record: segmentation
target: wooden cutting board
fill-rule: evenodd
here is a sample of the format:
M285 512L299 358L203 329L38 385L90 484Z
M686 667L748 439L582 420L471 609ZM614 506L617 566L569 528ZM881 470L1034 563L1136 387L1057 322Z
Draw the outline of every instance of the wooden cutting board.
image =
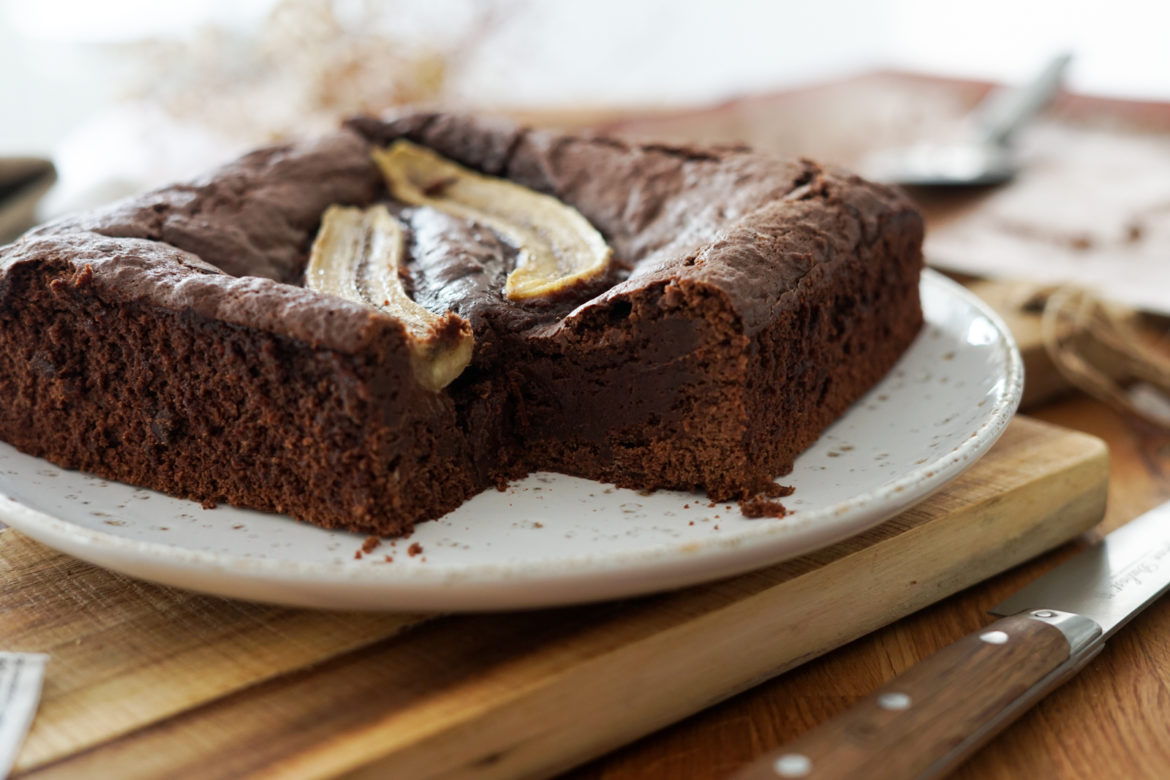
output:
M984 459L927 501L871 531L817 553L736 578L659 596L574 608L505 614L437 617L313 612L223 600L138 582L58 554L9 529L0 532L0 650L47 652L51 657L39 713L16 766L15 777L234 777L260 774L301 778L349 773L372 777L536 777L561 771L686 716L1070 539L1098 522L1104 510L1108 467L1105 446L1096 438L1019 417Z

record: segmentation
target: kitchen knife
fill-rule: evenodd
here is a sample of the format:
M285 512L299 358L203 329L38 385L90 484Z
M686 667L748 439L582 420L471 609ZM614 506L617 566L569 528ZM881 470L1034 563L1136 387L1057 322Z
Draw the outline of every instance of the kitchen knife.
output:
M0 652L0 780L6 777L16 759L34 716L39 702L45 666L50 657L45 654Z
M1137 518L1044 575L990 611L1002 618L917 664L840 715L760 759L735 776L739 780L787 778L935 778L946 773L1053 689L1077 672L1102 649L1107 638L1170 588L1170 501Z

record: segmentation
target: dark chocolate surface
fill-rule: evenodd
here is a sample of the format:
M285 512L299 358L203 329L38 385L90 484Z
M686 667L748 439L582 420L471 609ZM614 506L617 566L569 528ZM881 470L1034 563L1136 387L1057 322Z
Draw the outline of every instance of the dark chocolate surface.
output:
M510 302L500 292L515 252L484 227L461 222L429 209L404 209L410 230L411 281L417 300L438 313L449 309L469 319L480 333L487 323L509 332L554 325L593 306L606 307L638 288L687 280L702 284L729 298L746 333L758 332L816 264L831 262L880 235L885 216L910 207L892 191L807 161L781 161L733 148L709 149L625 144L621 141L518 129L507 123L442 115L414 114L391 120L354 120L349 129L317 141L256 151L202 179L161 189L107 208L46 224L3 253L4 265L55 253L93 265L97 283L116 298L149 298L155 303L348 351L361 349L375 332L391 326L375 311L297 288L321 214L332 203L364 205L386 195L367 145L405 136L473 168L552 194L580 210L603 234L615 252L615 271L602 281L555 301Z
M767 326L781 300L816 263L831 263L880 237L884 220L894 213L914 214L908 202L892 190L807 160L779 160L732 147L710 149L630 144L612 138L563 135L443 115L410 115L395 120L354 120L349 125L378 145L402 136L428 146L469 167L506 178L554 196L578 209L599 229L613 248L617 265L628 270L614 277L615 285L589 304L601 304L648 285L685 279L707 285L728 296L748 334Z

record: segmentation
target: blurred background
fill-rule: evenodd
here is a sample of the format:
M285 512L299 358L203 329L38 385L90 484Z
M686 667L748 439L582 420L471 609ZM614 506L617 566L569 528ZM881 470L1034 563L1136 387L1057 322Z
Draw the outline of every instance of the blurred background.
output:
M195 175L253 146L328 131L344 116L413 104L504 113L539 125L586 128L679 141L747 142L764 151L803 155L867 171L867 160L882 153L971 134L971 112L1001 85L1024 85L1063 52L1072 55L1061 90L1007 145L1019 165L1017 176L981 186L908 188L928 218L927 261L953 274L1006 283L978 289L1011 321L1029 364L1029 389L1037 398L1074 383L1132 406L1121 386L1153 357L1121 354L1137 341L1124 329L1134 311L1170 315L1170 3L1112 0L985 0L978 5L937 0L0 0L0 239L13 238L23 226ZM1115 342L1098 352L1122 355L1095 377L1077 377L1077 360L1109 363L1065 348L1086 333ZM1107 310L1082 298L1049 307L1051 289L1073 283L1122 308ZM1157 366L1140 382L1170 393L1170 362ZM1170 426L1170 401L1162 400L1161 417Z
M824 82L880 67L1010 82L1029 77L1053 52L1075 51L1068 85L1077 92L1149 99L1170 99L1170 4L1125 0L1107 3L991 0L975 5L916 0L807 2L752 0L310 0L35 0L0 0L0 102L5 120L0 128L0 154L55 156L62 182L49 206L55 211L188 175L271 137L317 132L349 113L413 101L489 109L639 109L704 105L734 97Z

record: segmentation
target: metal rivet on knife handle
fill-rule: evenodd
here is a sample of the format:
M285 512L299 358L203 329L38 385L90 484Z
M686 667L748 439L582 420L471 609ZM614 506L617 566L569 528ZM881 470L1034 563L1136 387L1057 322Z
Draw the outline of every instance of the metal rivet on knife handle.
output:
M798 778L807 777L813 768L811 762L806 756L795 753L787 753L777 758L773 765L776 775L785 778Z

